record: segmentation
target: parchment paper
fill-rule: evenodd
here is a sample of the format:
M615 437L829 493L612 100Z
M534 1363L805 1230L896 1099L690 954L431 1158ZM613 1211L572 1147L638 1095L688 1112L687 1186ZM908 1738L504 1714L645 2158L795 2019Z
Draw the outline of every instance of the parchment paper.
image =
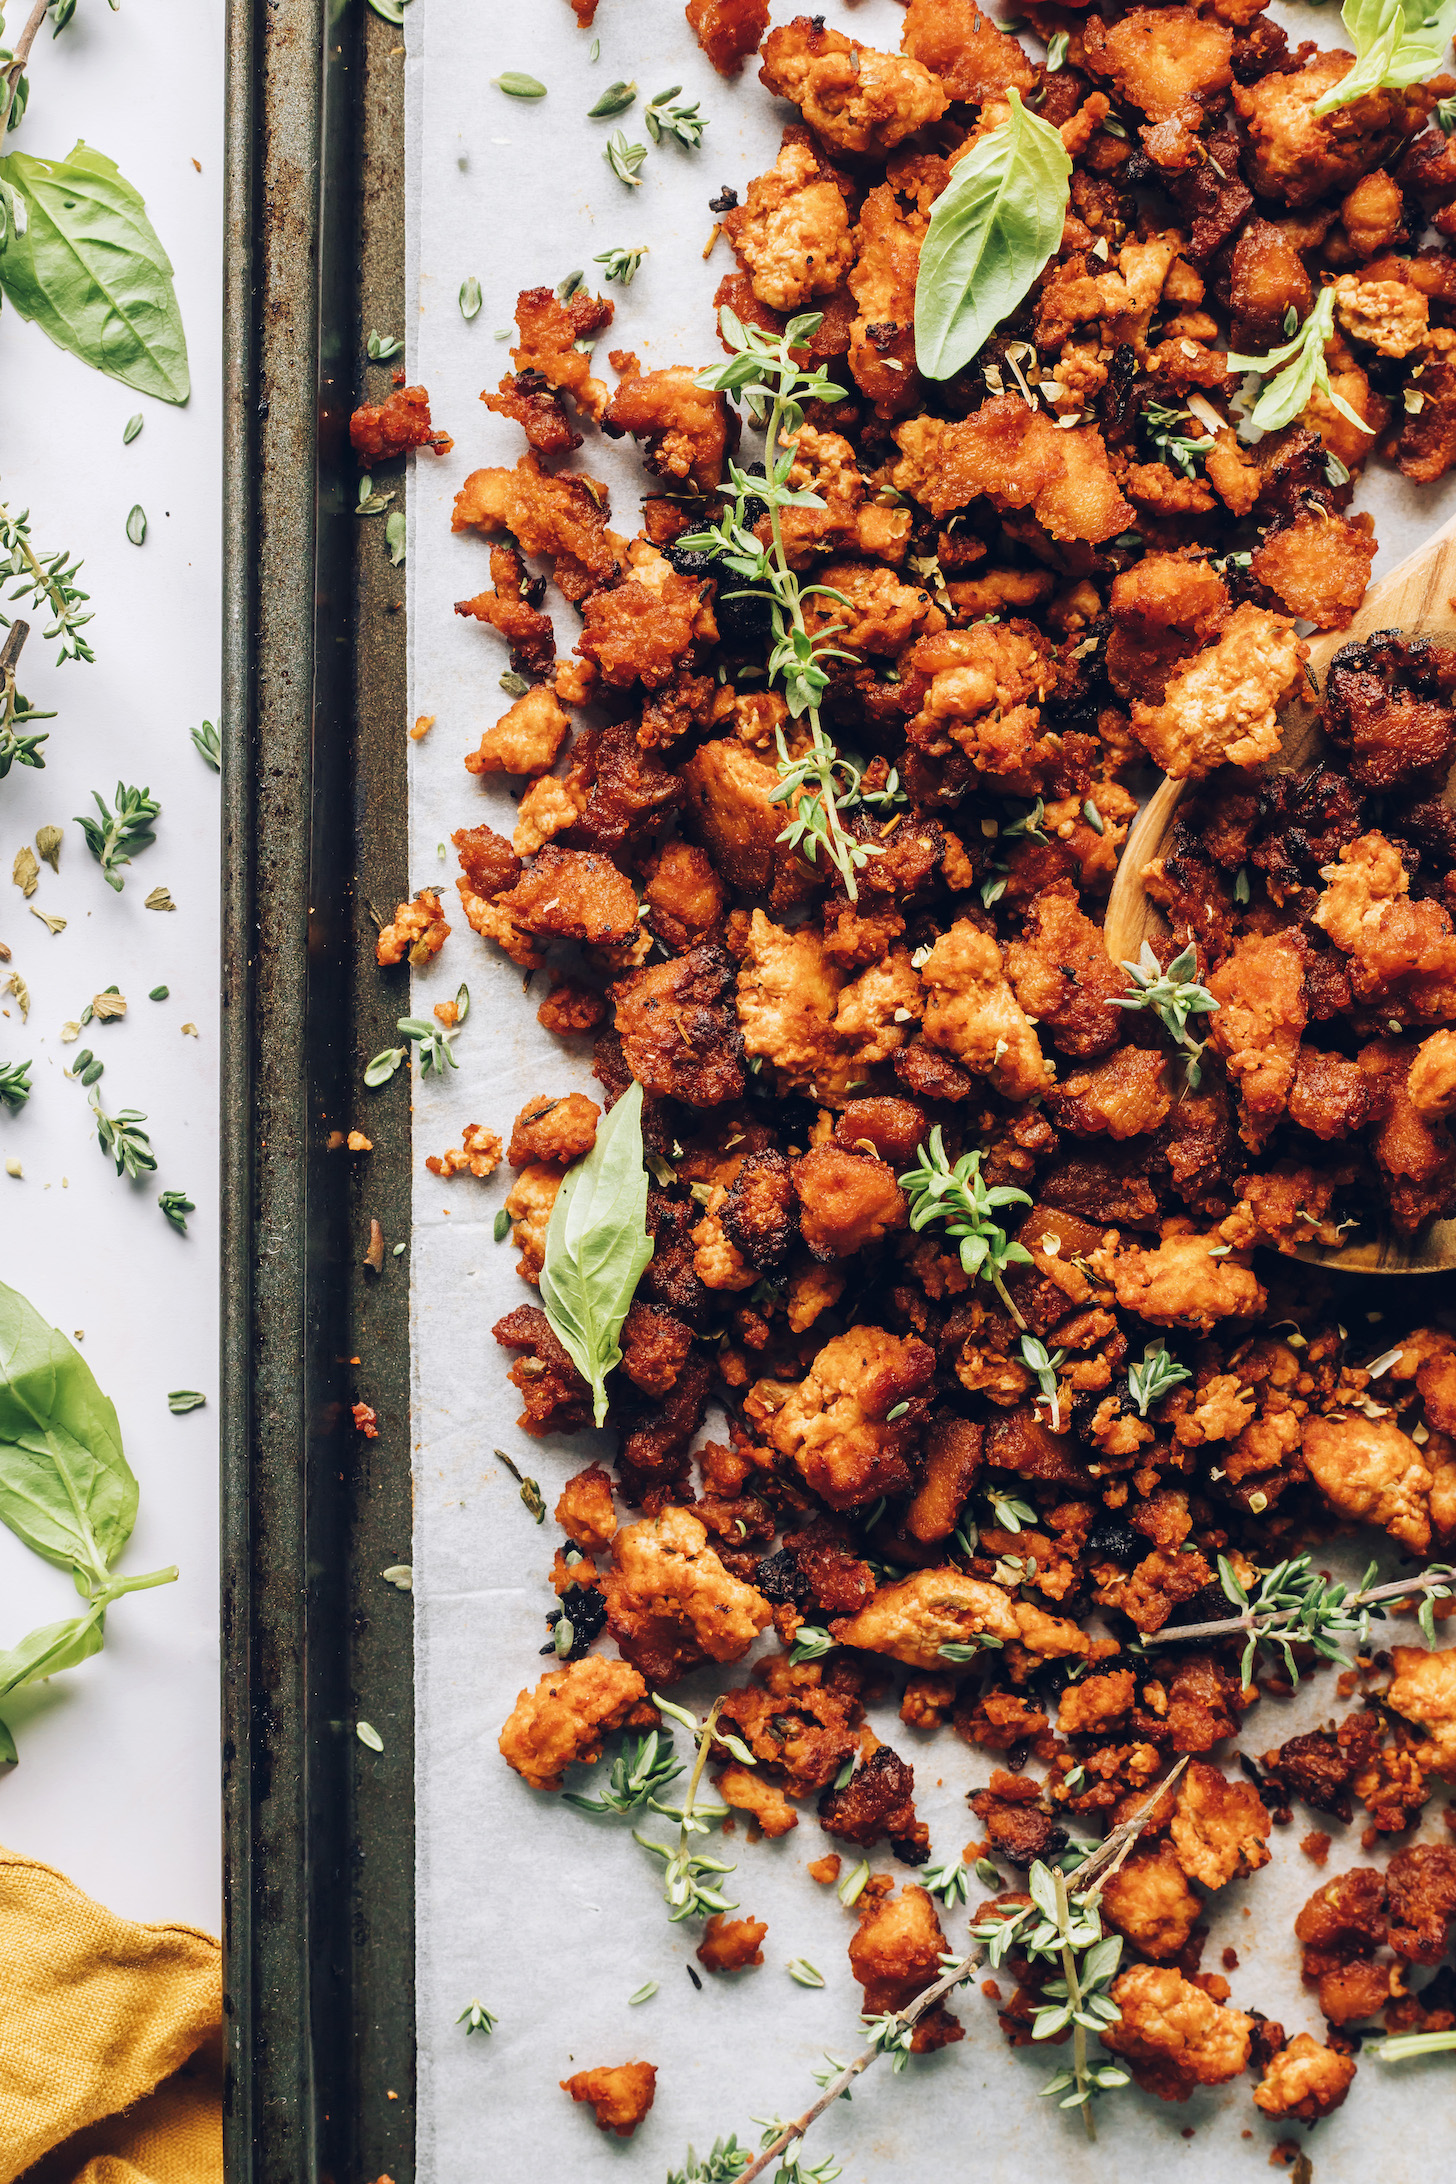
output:
M731 261L725 242L703 263L712 196L770 166L789 110L769 100L752 73L725 85L698 51L677 0L603 0L594 29L580 33L565 0L422 0L406 14L410 80L410 234L418 307L406 354L457 446L445 460L418 457L410 500L411 715L434 713L436 726L411 751L411 885L447 884L454 937L415 987L418 1014L468 979L474 1003L454 1076L416 1084L414 1209L419 2111L419 2184L474 2184L509 2176L657 2179L731 2130L756 2147L755 2118L804 2108L823 2052L854 2054L860 1998L844 1953L855 1921L803 1868L832 1847L807 1806L796 1831L772 1845L732 1834L730 1895L769 1924L762 1968L692 1987L686 1971L701 1930L668 1924L654 1861L622 1820L596 1820L524 1787L499 1758L495 1737L519 1690L539 1678L556 1525L534 1526L493 1448L507 1448L553 1503L564 1479L598 1453L592 1439L528 1441L490 1325L533 1295L491 1229L510 1177L440 1183L422 1165L477 1121L505 1132L526 1096L596 1087L585 1043L553 1040L535 1021L545 976L525 995L520 972L471 934L456 907L451 829L485 820L508 835L515 819L508 787L466 776L461 759L510 701L497 687L506 652L494 633L453 616L452 603L489 585L485 542L449 531L451 498L471 468L517 460L523 436L476 403L504 372L516 290L559 279L610 246L651 246L600 350L632 346L649 366L713 358L710 295ZM893 2078L884 2064L813 2131L808 2159L837 2154L847 2183L984 2175L1005 2183L1149 2174L1171 2159L1190 2178L1264 2173L1268 2147L1299 2127L1270 2124L1252 2104L1250 2077L1174 2107L1129 2090L1101 2104L1099 2148L1037 2091L1064 2056L1045 2047L1011 2054L974 1985L957 1999L967 2039ZM1296 1846L1316 1820L1298 1808L1268 1870L1211 1898L1206 1970L1234 1946L1233 2000L1323 2037L1318 2010L1299 1979L1292 1915L1322 1877ZM1451 2076L1441 2061L1400 2068L1397 2108L1375 2060L1364 2063L1346 2107L1309 2142L1320 2184L1426 2184L1449 2137ZM891 1704L871 1716L876 1731L916 1766L916 1800L941 1860L981 1833L964 1799L990 1775L991 1755L906 1729ZM656 2105L630 2145L602 2136L557 2087L575 2069L641 2057L658 2065ZM710 119L703 150L653 149L637 191L622 186L601 160L614 127L641 142L644 101L675 81ZM1385 473L1361 498L1376 511L1385 569L1456 505ZM574 461L611 485L614 528L633 534L644 477L635 446L590 435ZM1318 1678L1289 1703L1262 1702L1245 1739L1258 1752L1327 1717L1334 1688ZM902 12L893 0L865 0L832 18L873 46L896 48ZM616 78L638 80L639 105L618 120L588 121L585 112ZM489 86L508 68L538 76L550 95L527 105ZM1288 24L1328 45L1341 38L1334 11L1288 10ZM477 1996L501 2019L493 2038L467 2037L455 2018ZM1361 1859L1357 1824L1338 1833L1325 1877ZM467 275L481 280L485 307L467 326L456 297ZM825 1974L823 1991L800 1988L784 1967L802 1955ZM719 1679L705 1675L674 1690L701 1710ZM945 1917L950 1944L965 1942L966 1911ZM649 1978L661 1991L635 2010L626 1998ZM576 617L561 611L557 636L569 652ZM911 1879L881 1848L874 1867ZM1384 1346L1372 1317L1368 1356Z

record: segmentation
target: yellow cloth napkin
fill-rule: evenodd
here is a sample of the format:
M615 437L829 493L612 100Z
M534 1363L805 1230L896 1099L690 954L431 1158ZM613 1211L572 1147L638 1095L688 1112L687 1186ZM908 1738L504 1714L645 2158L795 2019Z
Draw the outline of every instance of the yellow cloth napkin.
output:
M221 1949L216 1939L188 1926L138 1924L110 1914L53 1869L0 1847L0 2184L190 2184L222 2184Z

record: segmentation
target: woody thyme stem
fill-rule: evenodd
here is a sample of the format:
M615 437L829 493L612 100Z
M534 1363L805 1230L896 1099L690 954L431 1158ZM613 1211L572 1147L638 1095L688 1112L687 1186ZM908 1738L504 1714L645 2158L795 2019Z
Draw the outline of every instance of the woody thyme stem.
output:
M1059 1928L1062 1935L1060 1958L1067 1989L1067 1999L1073 2012L1073 2067L1077 2090L1081 2090L1087 2083L1087 2031L1074 2015L1081 2008L1082 1998L1074 1951L1066 1937L1070 1916L1066 1876L1058 1870L1054 1879ZM1090 2100L1083 2100L1081 2111L1089 2142L1096 2142L1097 2134Z
M1087 1878L1097 1891L1123 1863L1161 1799L1189 1763L1185 1756L1129 1819L1116 1829L1068 1876L1062 1877L1058 1890L1058 1908L1064 1925L1068 1914L1066 1882ZM868 2068L885 2049L880 2042L861 2051L800 2116L790 2121L742 2172L737 2184L753 2184L777 2158L802 2139L812 2124L845 2093L855 2078ZM943 1975L902 2010L893 2020L902 2029L909 2029L982 1965L987 1952L980 1946L952 1963ZM1081 2047L1083 2075L1085 2072L1085 2036ZM1073 1991L1075 1971L1069 1974L1069 1992Z
M35 0L31 14L20 36L12 58L6 65L0 78L3 94L0 98L0 142L3 138L19 80L23 73L33 45L45 18L50 0Z
M1240 1615L1227 1619L1187 1625L1166 1626L1157 1633L1158 1646L1168 1642L1227 1635L1263 1636L1298 1622L1303 1611L1297 1607L1261 1613L1253 1604ZM1443 1576L1424 1574L1359 1591L1346 1597L1341 1604L1344 1613L1388 1600L1395 1600L1435 1591L1445 1583Z

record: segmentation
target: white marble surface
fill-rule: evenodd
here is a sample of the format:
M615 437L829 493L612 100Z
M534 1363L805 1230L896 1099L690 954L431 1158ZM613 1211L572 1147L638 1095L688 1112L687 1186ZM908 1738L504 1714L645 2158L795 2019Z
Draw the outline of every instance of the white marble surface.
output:
M16 770L0 785L0 932L31 992L26 1024L12 995L0 996L0 1060L32 1059L33 1096L19 1115L0 1109L0 1276L73 1337L118 1410L127 1454L141 1484L141 1513L122 1570L179 1564L180 1582L117 1603L103 1655L5 1705L22 1764L0 1772L0 1842L58 1866L118 1912L218 1928L220 1917L217 1510L217 1331L218 781L192 748L188 727L218 714L220 635L220 424L223 0L146 0L115 14L98 0L83 0L59 39L44 31L32 63L30 113L3 149L62 157L79 137L109 155L140 191L173 265L190 348L193 395L183 410L144 398L64 355L9 308L0 311L0 491L12 508L30 506L37 546L65 545L84 559L96 663L56 666L34 615L21 686L35 703L56 707L43 772ZM141 1108L160 1162L156 1177L130 1186L103 1157L59 1031L93 993L115 983L129 999L127 1017L82 1034L107 1065L100 1089L108 1109ZM157 837L111 892L73 820L97 789L110 800L119 775L161 800ZM0 1646L77 1608L70 1582L0 1529ZM9 880L14 853L50 822L66 833L58 877L43 865L33 905L69 921L53 939ZM159 1213L157 1192L180 1185L198 1205L183 1239ZM208 1407L172 1417L165 1396L178 1387L204 1390ZM131 506L146 509L149 536L139 550L124 535ZM146 912L143 898L158 883L171 889L176 914ZM122 427L140 409L145 429L126 447ZM10 0L12 38L28 9Z

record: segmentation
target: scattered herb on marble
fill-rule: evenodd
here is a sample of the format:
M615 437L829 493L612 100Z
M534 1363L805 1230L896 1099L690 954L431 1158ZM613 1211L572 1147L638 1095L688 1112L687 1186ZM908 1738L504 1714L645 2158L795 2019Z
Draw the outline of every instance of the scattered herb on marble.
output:
M546 1507L538 1482L523 1473L504 1449L496 1448L493 1453L506 1467L519 1484L521 1500L538 1525L545 1521Z
M35 848L42 862L48 863L55 874L59 874L60 853L64 838L61 828L54 825L44 825L37 832L35 839Z
M614 248L598 255L592 262L604 266L603 279L629 286L634 278L644 257L649 253L647 245L627 248Z
M169 1411L176 1415L184 1415L204 1406L206 1402L205 1394L194 1390L175 1390L168 1393L167 1400Z
M483 299L480 282L475 276L469 276L463 281L459 293L459 306L462 317L467 323L472 322L478 315L482 307Z
M144 424L144 418L142 413L135 413L127 422L123 432L123 445L130 445L142 432Z
M98 1095L93 1090L90 1103L96 1122L98 1143L103 1153L114 1160L117 1174L135 1182L143 1173L154 1171L157 1164L147 1133L139 1127L148 1119L144 1113L125 1109L115 1116L108 1116L101 1107Z
M8 603L23 601L38 612L48 611L53 618L42 634L45 640L58 643L58 665L68 660L94 661L94 652L79 631L95 617L91 611L82 611L90 597L74 582L84 564L73 559L65 548L43 553L36 550L31 537L28 509L14 515L0 502L0 584L14 580L16 588L7 594ZM0 626L9 628L12 618L0 611Z
M511 97L526 100L537 100L547 96L547 87L536 78L520 72L510 71L491 81L493 86Z
M126 519L125 530L128 541L135 546L139 547L145 543L148 527L145 511L138 503L132 507Z
M607 88L588 111L588 118L609 118L625 112L635 101L638 87L635 80L630 82L618 80Z
M29 1098L32 1090L28 1074L33 1063L26 1061L9 1064L0 1064L0 1102L13 1111L22 1107Z
M190 729L191 740L198 752L215 772L220 771L221 757L221 739L217 728L211 721L203 721L200 726Z
M640 170L648 155L648 148L645 144L630 144L622 131L618 130L609 139L603 157L619 180L634 188L641 186Z
M653 98L644 109L643 121L654 144L660 143L664 133L690 150L701 146L703 132L708 125L707 119L699 115L700 100L677 106L670 103L679 97L682 85L673 85Z
M151 826L162 806L150 797L149 789L129 787L118 781L115 793L115 811L110 810L98 792L92 792L100 819L75 814L87 844L100 863L103 878L117 893L122 891L125 883L118 868L132 862L132 855L152 845L156 838Z
M182 1189L172 1188L159 1193L158 1204L168 1221L182 1234L187 1234L187 1215L196 1210L194 1204Z
M477 2000L472 2000L460 2014L455 2023L465 2025L467 2036L476 2033L490 2034L496 2029L499 2019Z

